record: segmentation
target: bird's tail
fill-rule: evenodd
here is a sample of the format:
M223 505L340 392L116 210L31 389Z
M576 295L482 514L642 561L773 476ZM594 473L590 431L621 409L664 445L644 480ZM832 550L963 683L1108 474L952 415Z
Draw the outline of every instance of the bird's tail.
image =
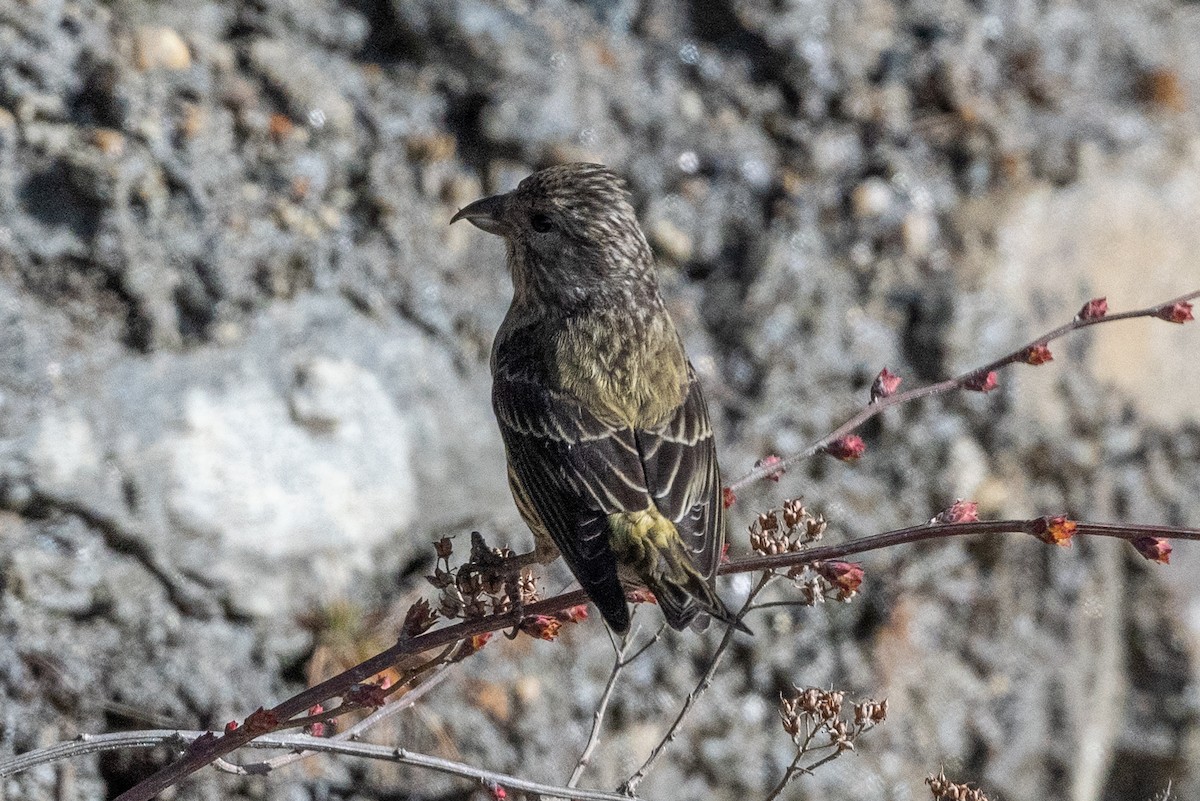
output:
M613 514L609 518L611 532L610 541L620 563L635 573L640 582L653 592L668 624L676 630L684 629L703 613L751 634L716 594L711 578L706 577L698 570L673 523L652 508L642 512Z

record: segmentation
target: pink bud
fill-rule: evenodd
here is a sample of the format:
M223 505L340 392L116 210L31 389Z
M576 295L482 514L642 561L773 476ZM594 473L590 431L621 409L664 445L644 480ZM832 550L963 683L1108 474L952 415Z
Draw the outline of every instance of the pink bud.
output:
M1155 314L1155 316L1166 321L1181 324L1194 320L1191 303L1181 301L1161 308Z
M975 522L979 521L978 512L978 505L975 501L958 500L953 504L938 514L931 522L935 523L952 524Z
M1028 347L1022 354L1022 360L1027 364L1035 366L1043 364L1047 362L1052 361L1053 357L1049 348L1044 342Z
M1101 297L1090 300L1085 304L1077 315L1077 319L1082 320L1089 320L1103 318L1107 313L1107 302L1105 297Z
M963 386L965 389L984 393L990 392L998 387L997 375L995 371L990 371L985 374L977 373L969 377L964 381Z
M783 465L783 461L778 455L770 455L756 462L755 468L774 468L762 478L773 481L778 482L785 471Z
M1172 546L1166 539L1148 536L1144 536L1131 541L1134 548L1146 559L1164 564L1169 564Z
M884 367L877 376L872 385L870 393L872 404L879 399L888 397L894 394L899 387L902 381L901 377L892 373L885 367Z
M825 446L821 451L842 461L854 461L860 458L867 448L861 437L851 434L834 441Z
M829 561L815 564L812 568L844 594L851 595L858 590L864 578L864 570L860 564L840 561Z

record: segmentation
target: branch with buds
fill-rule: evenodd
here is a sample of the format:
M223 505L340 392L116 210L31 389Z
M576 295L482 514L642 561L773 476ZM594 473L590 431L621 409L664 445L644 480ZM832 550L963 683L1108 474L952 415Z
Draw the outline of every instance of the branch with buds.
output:
M898 393L902 379L884 367L870 388L870 400L864 408L836 429L803 450L787 456L768 456L758 462L753 469L730 484L725 493L726 507L734 502L738 491L761 479L778 480L786 468L798 460L823 453L844 461L855 461L865 453L865 442L853 432L887 409L919 399L961 390L986 393L998 388L998 371L1013 364L1041 365L1053 360L1049 343L1077 330L1090 326L1139 318L1153 318L1178 324L1194 321L1192 300L1200 297L1200 289L1159 304L1134 311L1109 314L1106 298L1092 299L1082 307L1074 319L989 363L942 382Z

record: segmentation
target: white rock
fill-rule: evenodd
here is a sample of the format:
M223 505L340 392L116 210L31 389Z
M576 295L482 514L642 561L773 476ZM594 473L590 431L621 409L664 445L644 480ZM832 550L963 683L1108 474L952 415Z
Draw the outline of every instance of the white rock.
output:
M67 407L53 410L41 420L28 455L35 484L53 494L69 494L83 481L94 476L99 472L102 462L100 450L93 429L80 410Z
M293 391L290 405L263 380L243 380L223 395L196 389L185 400L184 431L168 437L154 448L166 471L168 519L177 531L234 557L212 560L216 576L238 586L238 604L251 612L277 611L281 586L269 580L271 564L280 559L305 559L321 563L321 571L313 571L314 589L338 591L351 581L356 570L369 567L373 548L412 522L417 510L410 429L374 376L353 363L316 359L303 368L304 381Z

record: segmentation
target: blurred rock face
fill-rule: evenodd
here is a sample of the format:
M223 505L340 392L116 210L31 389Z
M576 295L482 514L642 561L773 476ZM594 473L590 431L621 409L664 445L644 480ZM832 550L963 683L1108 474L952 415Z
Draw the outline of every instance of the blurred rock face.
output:
M13 2L0 7L0 754L110 727L217 726L295 688L313 644L296 615L339 603L387 617L422 591L433 538L477 529L523 549L530 542L512 507L489 403L486 353L509 296L498 242L444 225L458 206L558 160L599 159L628 176L674 314L714 408L727 476L767 453L795 451L838 423L884 364L911 383L936 379L1003 352L1104 294L1115 309L1140 306L1195 288L1200 14L1191 4L1098 2L1086 8L1021 4L607 0L555 2L265 0L257 3ZM853 757L801 781L798 792L829 799L921 796L923 776L944 764L1007 799L1149 797L1172 780L1180 798L1198 795L1192 691L1196 621L1174 617L1161 579L1106 542L1060 553L1015 540L879 555L867 563L869 593L849 607L778 612L720 675L704 710L643 788L648 798L761 796L791 758L771 707L782 687L811 684L893 699L890 720ZM1047 367L1002 375L1002 393L915 406L880 423L859 466L803 466L735 508L735 549L753 509L799 494L849 537L914 523L969 495L991 516L1044 514L1200 525L1200 433L1195 405L1194 331L1146 324L1076 338ZM561 643L489 645L431 705L441 728L403 720L384 736L432 752L453 741L461 759L548 782L569 776L611 661L608 639L594 620ZM615 787L652 746L713 641L690 634L633 666L614 700L613 731L584 782ZM443 797L462 788L450 779L325 760L312 773L252 785L205 775L178 798L315 798L333 795ZM144 773L154 756L118 755L0 783L0 798L103 798ZM1173 572L1182 607L1198 596ZM566 586L556 566L544 586Z

